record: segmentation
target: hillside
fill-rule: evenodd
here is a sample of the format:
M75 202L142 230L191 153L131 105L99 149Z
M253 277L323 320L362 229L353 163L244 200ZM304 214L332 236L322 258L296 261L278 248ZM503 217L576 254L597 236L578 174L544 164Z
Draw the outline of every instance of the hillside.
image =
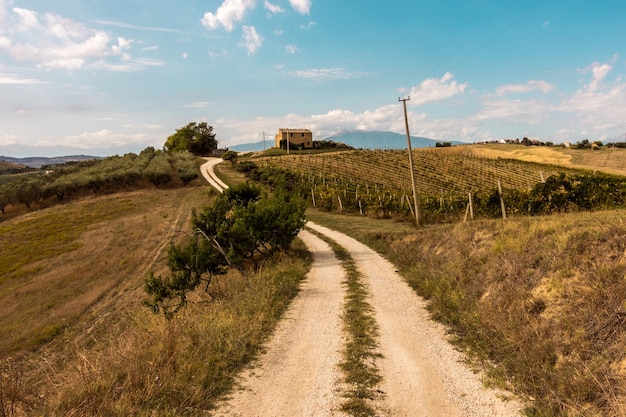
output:
M484 145L469 145L449 148L445 151L492 158L516 159L529 162L559 165L570 168L596 170L619 175L626 175L626 149L602 147L598 150L582 150L557 147L544 147L517 145L486 144Z
M519 160L483 156L465 151L465 146L447 148L415 149L414 154L417 188L419 192L428 195L448 195L463 196L470 192L493 189L500 180L503 187L509 189L527 189L546 178L561 172L571 173L578 172L573 168ZM308 154L297 153L275 157L253 158L259 164L291 169L309 175L341 179L365 187L381 187L409 193L411 189L411 182L408 164L408 155L406 151L370 151L359 150L334 153Z
M40 168L45 165L64 164L68 162L73 162L86 161L95 159L99 159L99 157L84 155L67 155L69 156L46 157L29 157L17 158L4 156L0 156L0 161L9 162L26 166L33 168Z
M0 159L0 175L5 175L18 173L27 171L30 168L25 165L20 164L12 162L4 161Z

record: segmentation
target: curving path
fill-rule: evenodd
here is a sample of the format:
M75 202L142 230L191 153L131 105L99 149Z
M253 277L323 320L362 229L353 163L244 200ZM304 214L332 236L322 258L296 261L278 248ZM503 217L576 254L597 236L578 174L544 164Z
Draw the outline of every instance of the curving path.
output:
M345 234L308 222L307 227L330 238L346 249L354 260L370 293L369 302L373 309L379 329L379 346L382 357L377 362L382 378L379 388L383 395L378 407L381 416L467 417L482 416L520 416L522 407L519 402L502 400L504 393L484 388L478 375L462 363L464 357L448 343L444 327L430 319L423 299L417 296L395 271L395 267L371 249ZM343 270L328 245L304 229L299 235L313 255L312 268L300 292L266 348L266 352L241 379L241 389L217 409L216 416L339 416L341 376L338 370L343 342L341 319L345 294L342 284L345 278ZM202 168L204 177L221 192L227 185L217 181L213 173L213 166L221 161L209 160Z

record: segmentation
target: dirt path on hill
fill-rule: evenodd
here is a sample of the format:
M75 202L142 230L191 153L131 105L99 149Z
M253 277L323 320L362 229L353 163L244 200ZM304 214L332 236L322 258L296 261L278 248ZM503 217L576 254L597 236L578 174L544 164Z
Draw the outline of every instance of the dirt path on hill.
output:
M228 186L220 180L217 176L214 171L214 166L224 161L220 158L203 158L207 160L200 168L202 174L209 184L215 188L220 192L223 192L224 189L228 188Z
M423 300L415 294L396 272L394 266L368 247L341 233L309 222L308 227L332 239L348 251L356 263L370 294L368 301L373 309L379 329L379 345L382 356L376 363L383 378L379 388L384 397L377 406L380 416L468 417L483 416L520 416L521 405L517 402L501 400L503 393L485 389L480 381L480 376L461 363L463 357L447 341L444 327L430 320ZM328 245L304 230L300 236L313 255L314 260L311 271L301 291L267 347L267 351L242 378L241 387L218 411L216 416L254 416L258 417L291 416L342 416L338 410L341 403L341 375L336 367L341 358L343 335L341 321L345 293L341 285L344 278L344 272ZM212 165L203 165L203 172L212 172Z
M334 416L341 403L341 395L337 387L342 375L338 367L344 342L342 330L341 315L345 292L341 284L344 279L344 271L328 244L305 230L299 236L313 254L314 263L297 297L293 301L258 362L240 378L240 387L215 415L227 417Z
M369 290L370 296L369 302L374 310L379 329L379 344L382 357L378 362L382 378L380 389L384 394L383 416L519 416L521 407L518 402L501 400L503 393L485 389L480 381L480 377L460 362L464 359L447 341L444 327L430 319L425 308L425 301L416 295L395 271L395 267L370 248L339 232L308 222L308 227L329 237L350 252Z

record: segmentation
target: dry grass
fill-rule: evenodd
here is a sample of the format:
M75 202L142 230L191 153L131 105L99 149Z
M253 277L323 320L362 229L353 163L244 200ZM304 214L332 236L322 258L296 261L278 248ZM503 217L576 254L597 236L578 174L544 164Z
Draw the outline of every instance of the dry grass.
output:
M315 221L348 232L386 255L398 266L410 285L421 295L428 299L432 315L449 326L460 347L491 373L491 383L510 387L533 401L526 414L533 416L569 415L576 416L626 416L626 358L623 347L626 343L626 238L625 210L604 212L479 222L415 229L390 221L312 213L307 216Z
M564 167L596 170L619 175L626 175L626 149L604 147L599 150L581 150L556 147L541 147L518 145L502 145L489 144L485 145L471 145L447 148L449 152L463 152L468 154L493 158L509 158L538 163L559 165Z
M103 301L113 305L111 297L141 288L143 274L156 263L167 240L173 236L173 230L186 225L191 207L206 199L201 188L194 188L195 194L188 189L139 191L87 199L71 204L57 206L17 217L0 224L0 245L3 249L0 264L0 331L7 337L0 338L0 357L30 351L50 341L62 333L64 329L72 326L97 303Z
M146 190L87 199L38 211L7 220L0 225L2 251L0 299L0 404L12 407L9 415L17 415L13 408L46 415L196 415L212 406L215 400L231 386L234 373L255 353L297 290L299 281L306 273L308 257L301 247L290 256L278 257L261 264L244 276L234 273L219 278L211 293L215 298L199 292L195 304L169 324L143 306L143 279L149 270L163 271L166 245L189 228L191 208L209 204L208 187L189 187L175 190Z

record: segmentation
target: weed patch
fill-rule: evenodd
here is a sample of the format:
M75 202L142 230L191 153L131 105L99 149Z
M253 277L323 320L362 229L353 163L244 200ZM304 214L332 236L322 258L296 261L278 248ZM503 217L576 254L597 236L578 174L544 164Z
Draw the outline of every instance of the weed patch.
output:
M356 264L348 252L332 240L312 230L308 229L329 244L337 257L341 261L346 274L347 298L343 316L344 326L349 336L344 353L344 359L340 366L345 376L344 380L348 387L344 394L345 400L341 409L350 415L359 417L376 416L376 410L372 403L380 397L380 392L375 388L381 379L374 359L381 357L377 351L378 345L376 340L377 334L377 326L371 306L366 302L367 294L366 286L360 281L362 277L356 268Z

